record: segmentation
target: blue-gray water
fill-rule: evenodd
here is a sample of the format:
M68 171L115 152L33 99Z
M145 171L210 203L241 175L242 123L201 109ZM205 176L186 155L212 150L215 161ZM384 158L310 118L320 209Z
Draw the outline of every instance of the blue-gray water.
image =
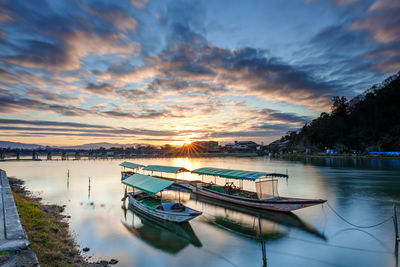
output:
M158 225L142 216L121 208L124 189L120 182L121 160L81 160L77 161L20 161L0 162L0 168L5 170L8 175L23 179L28 189L43 198L44 202L66 205L66 214L72 216L69 220L71 229L81 247L89 247L93 260L114 258L119 260L118 266L263 266L261 246L258 240L258 214L242 212L213 204L186 193L180 193L187 206L203 211L203 215L191 221L189 226L178 228L170 224ZM393 204L400 206L400 160L315 158L296 160L275 160L267 158L198 158L194 159L176 158L155 159L144 158L130 160L137 163L181 166L191 169L207 166L260 171L287 172L291 178L279 180L279 194L284 196L327 199L330 205L349 221L359 225L372 225L393 215ZM298 210L291 216L269 213L260 214L263 235L265 240L268 266L396 266L394 229L392 220L376 228L360 229L352 227L336 216L326 204ZM167 192L164 197L177 198L177 192ZM69 184L67 180L68 169L70 174ZM91 179L90 193L88 186Z

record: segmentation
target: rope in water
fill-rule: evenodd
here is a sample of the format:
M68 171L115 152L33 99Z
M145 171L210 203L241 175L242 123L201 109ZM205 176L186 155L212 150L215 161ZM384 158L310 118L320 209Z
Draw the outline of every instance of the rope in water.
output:
M362 226L354 224L350 222L343 217L334 209L333 208L329 203L330 202L326 202L327 205L337 216L350 225L357 228L371 228L376 227L385 223L393 219L393 216L391 216L384 220L376 224L368 226Z

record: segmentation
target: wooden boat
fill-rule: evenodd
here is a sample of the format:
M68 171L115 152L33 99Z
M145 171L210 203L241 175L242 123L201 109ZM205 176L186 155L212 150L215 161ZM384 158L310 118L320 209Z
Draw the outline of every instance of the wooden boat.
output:
M134 235L153 247L175 255L190 244L196 247L202 247L202 244L195 233L189 222L179 223L175 223L164 220L160 220L141 212L131 205L130 204L128 210L132 216L132 222L122 221L122 224ZM140 220L135 220L135 217Z
M156 195L158 193L171 186L175 182L141 174L133 174L122 181L123 184L141 190L127 193L123 199L127 198L132 206L141 212L158 219L179 223L186 222L202 214L201 212L189 208L180 203L172 202L163 203L162 198Z
M227 182L223 187L212 183L190 184L191 183L184 185L187 187L194 193L206 197L243 206L259 209L276 211L287 212L324 203L327 200L319 199L309 199L297 198L279 197L277 189L277 179L273 179L276 177L288 177L284 174L272 173L256 172L236 170L211 168L200 168L191 172L203 175L211 175L215 177L215 182L217 177L221 178L241 180L241 185L243 180L248 180L255 181L256 185L256 192L247 191L242 189L242 186L237 186L232 182Z
M123 180L127 178L135 173L137 173L140 169L144 167L144 165L134 163L126 161L120 164L119 165L124 168L123 169L121 172L121 180Z

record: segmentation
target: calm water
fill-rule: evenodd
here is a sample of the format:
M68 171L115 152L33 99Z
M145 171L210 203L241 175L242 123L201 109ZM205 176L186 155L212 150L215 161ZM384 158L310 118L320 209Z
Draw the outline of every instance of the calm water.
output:
M29 190L42 197L44 202L66 205L66 214L71 215L70 226L81 247L89 247L92 259L119 259L118 266L262 266L262 252L258 238L258 214L261 218L262 234L266 243L268 266L398 266L395 252L394 229L392 221L372 229L356 229L338 218L326 204L303 209L286 216L275 213L265 213L243 212L211 203L188 193L181 193L181 197L187 206L203 211L203 215L182 226L167 223L160 225L128 209L123 209L121 200L125 190L120 182L121 160L83 160L79 161L0 162L0 166L8 175L24 179ZM359 225L371 225L393 215L393 204L400 206L400 160L315 159L283 161L266 158L245 158L153 159L133 159L137 163L181 166L191 169L207 166L261 171L288 172L290 177L279 181L279 194L284 196L327 199L331 206L349 221ZM170 198L178 198L178 192L170 191L162 196ZM185 173L185 179L193 179ZM70 174L69 183L67 177L68 169ZM250 188L252 184L246 183L246 187Z

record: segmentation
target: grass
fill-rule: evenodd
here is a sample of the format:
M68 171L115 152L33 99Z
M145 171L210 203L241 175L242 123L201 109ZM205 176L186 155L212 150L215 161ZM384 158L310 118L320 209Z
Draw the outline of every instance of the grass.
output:
M81 255L74 240L70 234L68 228L68 223L63 220L64 216L61 215L62 207L54 205L43 205L33 198L18 192L18 190L13 189L13 193L16 204L20 214L22 223L30 241L31 241L31 247L37 255L40 265L44 267L49 266L87 266L84 259Z

